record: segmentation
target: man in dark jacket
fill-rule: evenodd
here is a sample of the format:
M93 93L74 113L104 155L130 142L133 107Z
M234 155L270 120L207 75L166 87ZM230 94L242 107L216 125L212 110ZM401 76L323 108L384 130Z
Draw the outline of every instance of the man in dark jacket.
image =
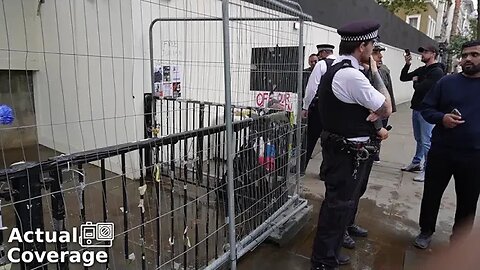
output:
M417 50L422 54L422 61L426 65L416 69L412 72L408 72L411 65L412 55L405 55L405 65L401 72L400 80L404 82L409 81L413 81L414 94L411 101L413 132L414 130L414 136L417 143L416 148L416 152L410 164L402 168L403 171L408 171L412 172L417 171L422 172L414 178L414 181L423 182L425 174L421 164L422 160L425 162L430 146L431 133L434 126L431 124L425 121L421 114L422 106L422 102L425 96L428 92L444 75L443 65L437 62L438 52L438 48L432 45L421 47Z
M372 56L376 63L378 68L378 71L390 95L392 106L392 113L396 112L396 105L393 88L393 84L392 82L389 68L383 63L383 53L381 52L387 51L385 47L377 43L373 50ZM388 125L388 118L382 120L385 129ZM375 162L380 162L379 153L378 152L374 159Z
M315 54L311 54L308 59L309 68L304 69L303 76L303 88L302 86L303 91L302 96L305 96L305 89L310 76L315 66L319 60L317 55Z
M415 240L414 246L423 249L428 248L435 230L437 218L443 194L452 177L454 178L457 202L452 235L450 239L455 240L463 234L467 235L472 228L474 223L480 191L480 113L480 40L465 43L462 47L461 57L462 73L447 76L441 79L432 90L428 93L423 102L423 109L422 114L426 121L436 125L433 131L432 142L432 147L428 155L428 164L426 170L426 176L420 214L420 224L421 232ZM469 268L478 270L478 264Z

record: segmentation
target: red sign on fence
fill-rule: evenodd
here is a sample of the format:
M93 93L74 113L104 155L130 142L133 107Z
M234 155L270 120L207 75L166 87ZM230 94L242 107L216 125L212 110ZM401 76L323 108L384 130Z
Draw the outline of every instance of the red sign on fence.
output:
M296 94L288 92L276 92L272 93L263 91L258 91L255 98L257 107L273 108L282 109L290 112L294 110L294 103L296 99Z

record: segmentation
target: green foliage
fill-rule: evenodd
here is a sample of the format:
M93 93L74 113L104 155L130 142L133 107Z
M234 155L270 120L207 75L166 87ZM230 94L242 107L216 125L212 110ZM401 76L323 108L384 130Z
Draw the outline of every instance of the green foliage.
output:
M467 33L463 35L456 35L451 37L450 39L450 43L447 49L451 55L459 55L461 52L461 47L463 43L476 39L478 30L477 27L477 22L476 18L471 18L469 24L470 22L470 28L469 28Z
M478 39L478 33L477 22L477 18L470 18L469 21L470 25L469 34L468 32L468 37L471 39Z
M393 13L395 13L401 10L405 10L406 14L411 14L420 13L427 10L427 5L429 1L430 0L377 0L378 4L385 7L387 9Z
M453 56L459 55L461 52L461 48L464 43L470 40L468 37L460 35L456 35L450 38L450 42L447 49L448 49L448 52Z

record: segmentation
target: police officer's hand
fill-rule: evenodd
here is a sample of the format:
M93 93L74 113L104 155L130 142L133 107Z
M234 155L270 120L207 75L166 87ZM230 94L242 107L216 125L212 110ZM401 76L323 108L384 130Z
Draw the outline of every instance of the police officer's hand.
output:
M405 60L405 63L408 65L410 65L412 60L412 56L410 55L406 55L404 56Z
M387 139L389 135L387 130L385 128L381 128L378 132L377 130L377 138L381 140L385 140Z
M374 56L370 56L370 68L372 73L378 72L378 69L377 64L373 57Z
M308 116L308 110L302 109L302 118L307 118Z
M367 117L366 121L372 122L376 122L379 118L380 120L380 116L378 115L374 112L370 111L370 115Z
M465 122L460 116L453 114L445 114L442 121L443 125L447 128L455 128L457 125L465 123Z

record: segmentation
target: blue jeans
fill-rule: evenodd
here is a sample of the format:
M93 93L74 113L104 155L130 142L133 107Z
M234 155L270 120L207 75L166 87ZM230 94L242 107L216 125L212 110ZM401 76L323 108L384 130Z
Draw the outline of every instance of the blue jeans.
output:
M416 152L414 157L412 161L413 164L421 164L423 159L425 165L428 152L430 148L431 142L431 136L434 125L431 124L425 121L420 111L413 110L412 115L412 123L413 125L414 137L417 143L416 146Z

